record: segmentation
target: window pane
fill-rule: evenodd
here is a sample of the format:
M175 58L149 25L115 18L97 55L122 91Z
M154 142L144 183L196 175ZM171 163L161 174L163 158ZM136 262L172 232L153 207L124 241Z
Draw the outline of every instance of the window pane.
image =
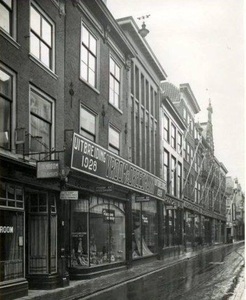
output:
M82 45L81 58L83 62L87 65L88 59L88 52L86 48Z
M12 77L6 73L4 71L0 70L0 93L10 98L12 97Z
M90 68L89 70L89 82L94 88L95 84L95 75L94 70L93 72Z
M81 64L81 77L87 81L88 81L87 69L87 65L83 62Z
M10 14L8 10L1 4L0 5L0 27L2 27L6 32L10 33Z
M95 73L95 63L96 65L95 61L95 57L93 56L89 53L89 65L90 69L92 69Z
M110 103L114 104L114 93L112 89L110 87L110 92L109 99Z
M86 47L89 47L89 33L85 27L82 27L82 39L83 45L84 43Z
M95 119L96 121L95 115L92 114L83 108L81 108L81 126L84 130L85 129L93 134L95 134Z
M41 43L41 61L48 67L50 67L50 50L42 41Z
M118 132L111 127L109 127L109 144L110 144L115 147L119 149L119 132Z
M114 103L115 106L118 107L119 107L119 95L117 94L113 95L115 96Z
M120 80L120 69L116 64L115 66L115 76L118 81Z
M110 59L110 73L114 75L114 66L115 64L113 60L112 59L111 57Z
M50 24L43 18L42 19L42 37L45 42L50 46L51 46L51 36L52 32L51 29L52 29Z
M31 49L31 53L39 59L40 57L40 47L39 40L32 32L31 35L30 39Z
M40 37L41 34L40 25L41 19L40 15L32 6L31 9L31 29L36 32Z
M11 111L11 106L10 102L1 97L0 98L0 147L3 147L7 149L10 149L10 129Z
M96 55L96 39L90 35L90 49L93 54Z
M7 198L10 199L15 199L15 190L14 186L8 185L7 188Z
M31 97L30 101L31 111L32 112L46 120L47 122L51 122L52 104L48 101L44 99L33 91L31 91Z
M31 135L35 137L41 137L39 138L32 138L31 141L31 151L36 152L46 151L48 147L49 150L50 148L50 131L51 127L50 124L40 119L35 116L31 115Z

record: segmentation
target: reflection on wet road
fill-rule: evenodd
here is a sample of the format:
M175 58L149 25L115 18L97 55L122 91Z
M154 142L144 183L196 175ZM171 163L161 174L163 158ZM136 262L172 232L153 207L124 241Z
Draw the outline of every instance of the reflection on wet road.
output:
M194 258L186 260L178 264L141 277L141 278L111 288L83 299L98 300L164 300L177 300L181 299L192 300L203 299L201 300L222 299L229 299L229 291L235 277L238 275L242 268L244 261L244 245L239 248L228 250L226 247L220 250L200 255Z

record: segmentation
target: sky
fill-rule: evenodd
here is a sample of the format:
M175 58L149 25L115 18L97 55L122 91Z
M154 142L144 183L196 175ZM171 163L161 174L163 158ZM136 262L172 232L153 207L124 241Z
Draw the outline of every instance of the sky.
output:
M199 105L202 111L196 116L196 121L207 122L207 109L210 98L213 109L212 122L216 158L223 163L228 171L227 176L237 177L245 192L245 157L245 143L246 139L245 128L245 111L246 107L244 95L245 81L244 75L245 71L244 45L245 29L243 19L245 13L243 0L107 0L107 5L112 14L116 19L128 16L132 16L140 28L143 20L138 20L138 17L150 15L145 21L146 27L150 32L145 38L168 76L167 80L178 86L182 83L189 83Z

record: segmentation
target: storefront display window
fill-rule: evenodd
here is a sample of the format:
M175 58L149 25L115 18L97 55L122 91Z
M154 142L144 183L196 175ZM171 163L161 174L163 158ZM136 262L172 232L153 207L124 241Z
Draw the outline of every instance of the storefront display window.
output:
M133 224L133 230L132 237L133 235L132 246L132 255L133 259L139 257L144 256L148 256L157 253L157 207L155 199L148 202L144 202L140 203L133 200L132 206Z
M79 199L76 203L72 203L72 219L71 254L71 267L86 267L117 262L121 262L125 260L125 212L123 203L91 195L90 200L84 199Z
M27 196L29 208L28 213L28 274L44 274L53 273L57 271L57 225L56 202L56 198L54 194L50 194L41 192L28 192Z

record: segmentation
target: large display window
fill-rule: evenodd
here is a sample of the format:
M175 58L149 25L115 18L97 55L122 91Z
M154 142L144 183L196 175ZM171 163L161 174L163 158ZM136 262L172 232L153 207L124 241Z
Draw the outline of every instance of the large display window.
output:
M12 184L1 182L0 185L0 207L1 205L0 214L0 282L24 277L24 192L22 186L16 186Z
M152 255L157 252L158 241L157 236L157 204L155 200L151 200L148 202L137 202L133 199L132 206L133 227L132 238L133 236L132 245L132 258L134 259L138 257L147 256Z
M96 196L92 196L88 199L79 199L78 201L71 203L71 263L71 267L87 267L125 261L125 208L122 202L111 200Z

